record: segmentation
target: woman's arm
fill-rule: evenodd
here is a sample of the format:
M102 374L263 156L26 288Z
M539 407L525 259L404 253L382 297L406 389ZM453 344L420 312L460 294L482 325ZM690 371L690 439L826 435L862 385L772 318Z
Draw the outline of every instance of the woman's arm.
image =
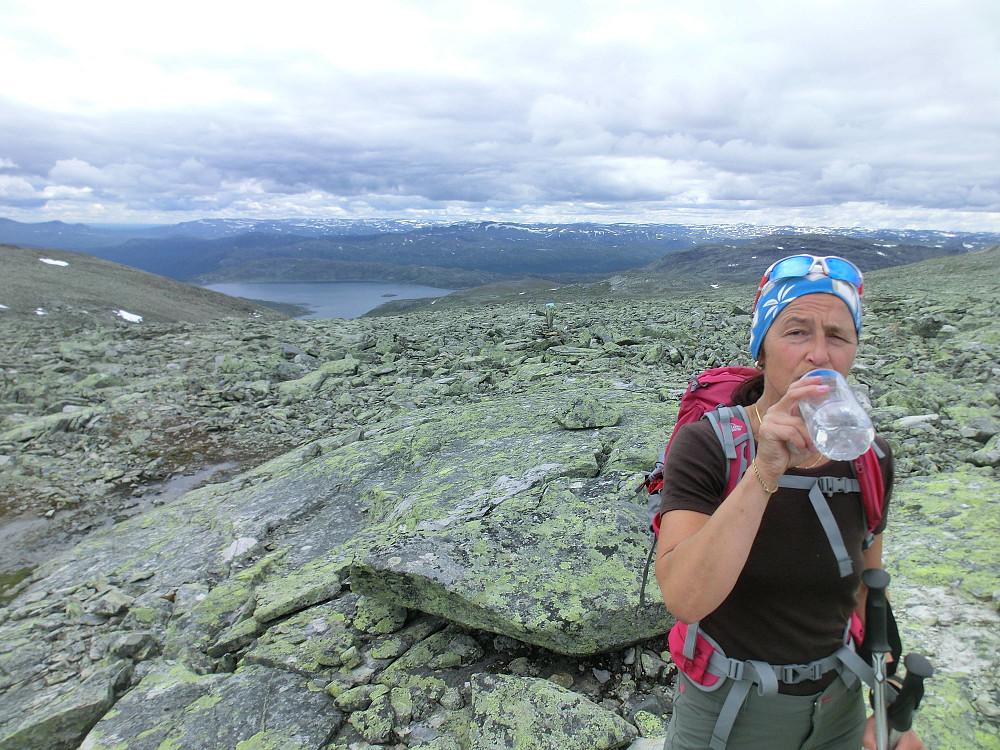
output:
M675 510L664 514L661 521L655 572L667 608L682 622L695 622L714 611L731 592L745 564L765 510L769 496L751 468L712 516L693 511Z
M786 470L800 461L812 446L797 407L798 401L808 395L815 395L827 387L817 385L818 377L792 384L782 399L768 409L756 432L758 446L756 464L747 471L735 488L711 515L685 510L669 511L662 517L655 570L665 605L682 622L694 622L713 612L732 591L748 557L771 493Z

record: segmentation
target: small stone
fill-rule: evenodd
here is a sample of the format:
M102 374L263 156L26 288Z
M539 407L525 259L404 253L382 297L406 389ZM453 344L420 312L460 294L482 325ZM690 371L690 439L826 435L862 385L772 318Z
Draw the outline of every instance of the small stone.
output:
M549 681L550 681L564 688L568 689L572 688L575 679L570 675L566 673L557 673L549 676Z
M123 614L130 608L134 601L134 599L123 592L116 588L110 588L92 605L91 610L94 614L107 617L111 617Z
M356 646L352 646L341 654L341 660L344 669L351 670L361 665L363 661L363 657Z
M914 415L901 418L896 421L896 426L901 429L910 429L919 426L937 424L940 420L940 415L935 413L934 414Z
M667 724L660 716L645 710L639 710L633 715L632 720L633 723L639 731L640 736L645 738L652 737L662 738L666 736L667 730Z
M533 672L529 660L525 657L519 657L512 660L508 666L508 669L511 674L522 676L528 676Z
M981 693L976 699L974 703L977 710L984 716L990 719L1000 718L1000 708L987 693Z
M589 429L614 426L618 424L621 418L621 412L603 404L591 396L584 396L577 399L567 411L554 417L555 421L561 426L568 430Z
M146 660L159 652L159 646L152 632L132 631L134 632L121 633L112 638L108 646L108 652L120 658L129 658L137 662Z

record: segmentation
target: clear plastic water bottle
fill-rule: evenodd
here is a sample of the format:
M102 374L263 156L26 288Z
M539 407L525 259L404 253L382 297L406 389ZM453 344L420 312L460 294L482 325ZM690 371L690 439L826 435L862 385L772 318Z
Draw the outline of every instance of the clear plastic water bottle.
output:
M799 410L806 424L809 435L819 452L833 460L852 460L866 452L874 441L875 432L872 422L842 375L834 370L819 369L807 373L804 377L823 377L822 384L830 386L826 393L814 398L802 399L799 403Z

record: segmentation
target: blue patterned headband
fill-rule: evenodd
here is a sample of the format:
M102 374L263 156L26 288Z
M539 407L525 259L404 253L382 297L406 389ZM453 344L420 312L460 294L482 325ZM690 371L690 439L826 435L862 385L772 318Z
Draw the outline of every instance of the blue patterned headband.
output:
M849 282L823 275L811 274L805 277L785 278L767 283L761 290L755 306L751 326L750 351L754 360L758 360L760 349L767 331L782 310L795 299L809 294L824 293L833 294L844 301L852 315L856 331L859 336L861 331L861 307L860 296L856 287Z

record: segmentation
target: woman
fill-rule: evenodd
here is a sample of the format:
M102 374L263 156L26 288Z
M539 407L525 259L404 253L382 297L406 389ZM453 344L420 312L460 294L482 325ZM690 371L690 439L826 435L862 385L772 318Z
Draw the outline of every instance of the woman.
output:
M774 264L763 277L754 306L750 349L763 374L742 386L735 401L745 406L756 447L756 458L732 492L725 497L727 459L708 420L683 426L676 434L665 464L656 573L666 606L682 623L694 623L729 659L776 665L821 664L818 673L777 684L777 694L762 695L742 685L729 705L725 702L737 682L723 678L708 690L681 674L666 749L713 748L777 750L796 748L851 750L875 746L872 719L867 722L860 683L821 662L843 646L845 626L854 610L863 618L865 596L859 577L864 569L881 566L882 537L892 481L892 461L888 446L879 437L886 490L883 517L870 548L862 550L866 529L858 492L830 496L829 504L851 559L851 572L843 576L805 490L778 488L782 475L853 477L849 462L830 461L813 447L797 407L799 400L825 392L818 378L801 378L815 368L831 368L846 376L855 358L861 326L862 273L851 263L835 257L792 256ZM921 741L909 731L898 744L899 750L922 750Z

